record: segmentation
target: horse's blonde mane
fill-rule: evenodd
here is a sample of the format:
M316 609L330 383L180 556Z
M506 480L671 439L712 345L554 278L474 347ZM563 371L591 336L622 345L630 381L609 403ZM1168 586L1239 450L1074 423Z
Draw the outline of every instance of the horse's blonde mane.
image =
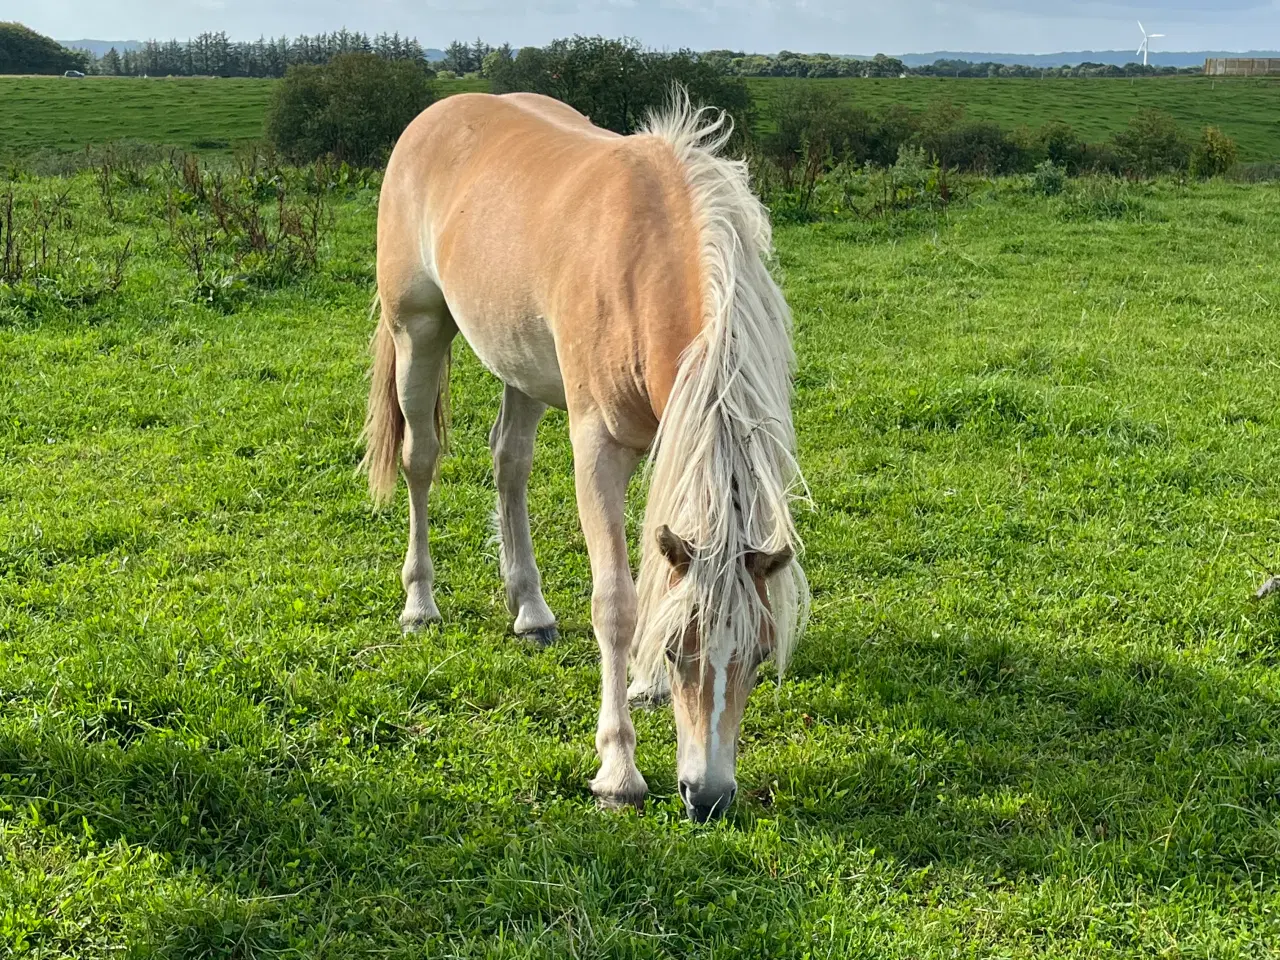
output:
M704 316L701 334L685 349L649 460L649 487L640 564L638 626L632 650L632 668L636 681L651 686L663 675L667 644L691 625L699 629L702 662L746 654L757 643L763 623L773 620L777 669L783 671L808 613L808 587L798 560L769 578L767 610L747 572L744 559L750 551L775 552L800 546L788 506L800 478L790 406L793 357L790 311L767 266L773 244L767 213L750 188L746 162L720 156L733 130L724 113L692 107L684 90L678 90L667 110L650 118L643 132L669 143L684 171L700 236ZM657 546L657 532L664 523L696 549L687 572L676 587L669 587L671 568Z

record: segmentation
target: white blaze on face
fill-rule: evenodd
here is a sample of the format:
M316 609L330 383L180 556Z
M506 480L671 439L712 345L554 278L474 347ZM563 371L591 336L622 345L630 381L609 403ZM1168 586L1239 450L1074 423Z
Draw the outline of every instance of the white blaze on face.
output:
M708 771L712 768L719 758L721 742L720 727L727 700L727 690L728 670L732 652L723 643L720 649L715 650L710 659L710 665L714 674L712 711L709 721L709 739L707 763Z

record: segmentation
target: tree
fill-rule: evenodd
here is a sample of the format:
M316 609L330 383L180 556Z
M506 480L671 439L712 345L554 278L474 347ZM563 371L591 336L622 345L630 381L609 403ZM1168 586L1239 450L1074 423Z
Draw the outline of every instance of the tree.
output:
M446 48L445 55L440 64L441 68L452 72L460 76L468 72L471 59L471 50L468 44L458 41L454 41Z
M113 45L103 56L101 60L99 72L105 75L118 76L122 73L122 63L120 55Z
M1168 172L1187 171L1193 149L1171 115L1155 109L1144 109L1130 123L1127 129L1113 136L1112 143L1124 170L1132 175L1149 177Z
M726 109L735 122L735 129L740 140L750 131L751 97L743 81L726 75L716 61L703 59L691 52L664 53L644 50L636 40L577 36L554 41L545 48L524 47L513 57L500 55L486 62L494 92L530 91L552 96L574 107L600 126L626 134L637 131L651 111L661 108L669 99L676 83L685 86L693 102Z
M1215 127L1207 126L1203 130L1200 138L1193 148L1190 164L1190 173L1203 179L1227 173L1236 163L1238 154L1237 146L1234 140Z
M59 74L69 70L87 72L89 68L89 55L83 51L73 51L63 47L55 41L16 22L0 22L0 74Z
M336 56L329 64L293 66L274 92L266 120L266 136L285 157L300 163L328 155L356 165L371 165L382 161L403 130L434 98L430 74L423 64L405 60L389 61L372 54L353 53Z

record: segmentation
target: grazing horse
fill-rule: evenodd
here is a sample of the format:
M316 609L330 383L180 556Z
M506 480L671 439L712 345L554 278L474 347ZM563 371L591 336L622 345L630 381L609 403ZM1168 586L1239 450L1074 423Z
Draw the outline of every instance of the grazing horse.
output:
M596 741L601 767L591 786L602 806L641 805L648 788L635 763L629 700L671 697L677 722L679 791L689 815L700 822L724 812L734 797L738 728L761 661L771 654L783 668L807 612L808 588L794 555L797 539L788 504L799 478L790 405L790 312L767 267L772 240L766 211L750 191L745 163L720 156L731 129L724 115L692 109L681 91L668 109L631 137L602 130L564 103L533 94L455 95L429 107L404 131L388 163L380 199L377 240L378 321L364 463L375 500L393 497L401 465L409 486L409 547L401 576L407 596L400 624L409 631L438 618L428 540L428 494L446 435L450 342L460 330L481 362L505 384L492 435L501 573L516 632L545 642L555 637L556 620L543 597L530 534L527 494L537 424L548 405L568 411L578 510L592 571L591 619L601 653L602 692ZM623 513L628 480L649 450L649 488L637 589L629 564Z

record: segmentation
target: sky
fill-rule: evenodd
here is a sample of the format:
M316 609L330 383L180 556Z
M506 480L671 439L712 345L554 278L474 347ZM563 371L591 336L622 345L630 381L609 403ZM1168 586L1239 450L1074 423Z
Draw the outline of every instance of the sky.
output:
M235 39L327 31L344 27L371 33L386 31L416 36L427 47L444 47L451 39L481 37L489 43L538 44L573 33L634 36L652 48L728 48L760 52L793 51L856 54L929 52L937 50L1031 53L1136 48L1141 40L1136 20L1142 19L1148 31L1169 35L1155 43L1164 50L1244 50L1280 47L1280 0L874 0L459 0L54 0L5 0L3 15L59 39L110 39L184 38L208 30L224 30Z

